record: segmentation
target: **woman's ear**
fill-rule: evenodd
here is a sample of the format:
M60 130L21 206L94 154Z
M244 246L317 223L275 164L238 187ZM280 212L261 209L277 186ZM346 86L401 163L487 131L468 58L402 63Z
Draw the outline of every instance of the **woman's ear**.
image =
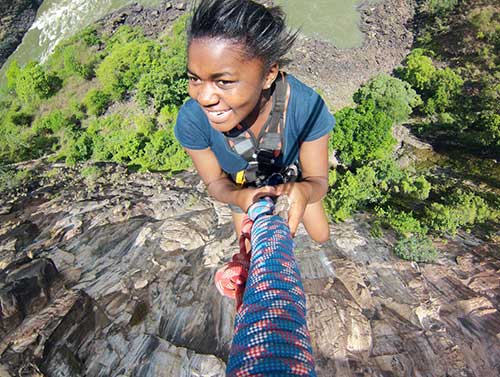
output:
M279 67L278 63L273 63L268 69L266 74L265 76L264 89L269 89L274 81L275 81L279 72Z

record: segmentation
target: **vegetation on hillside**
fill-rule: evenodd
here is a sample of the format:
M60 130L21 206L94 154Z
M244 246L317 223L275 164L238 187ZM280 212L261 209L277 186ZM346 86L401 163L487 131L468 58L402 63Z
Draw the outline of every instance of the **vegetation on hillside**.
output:
M45 65L32 62L21 68L15 61L7 70L7 87L2 89L4 95L0 105L0 160L7 164L48 155L54 161L63 160L70 165L86 160L119 162L143 170L179 171L189 166L189 159L173 136L173 127L178 109L187 96L187 81L185 77L185 34L183 29L184 21L180 20L168 35L156 41L145 38L139 30L125 26L120 28L111 36L101 35L95 29L89 28L58 46Z
M418 110L427 120L414 127L421 136L448 146L457 147L477 154L498 157L500 152L500 9L496 0L426 0L419 3L417 19L419 23L417 41L418 49L408 56L405 69L400 72L402 78L411 83L422 96L424 103Z
M419 2L418 17L420 32L417 45L395 72L395 77L380 75L358 90L353 97L357 106L339 111L336 115L338 123L332 134L331 149L336 151L341 165L330 177L331 189L325 201L331 218L336 221L348 218L357 210L371 210L377 215L372 228L374 235L380 234L384 228L393 228L400 240L394 250L401 257L418 261L433 261L437 255L428 239L456 234L459 229L471 230L480 226L488 232L500 217L499 180L493 178L500 170L493 162L493 172L484 171L476 166L482 165L481 157L500 156L500 72L499 67L500 11L491 1L425 0ZM392 156L393 139L391 130L395 123L407 123L417 134L438 146L442 152L452 154L445 167L447 174L436 173L441 169L399 168ZM457 163L453 154L461 155Z
M343 221L361 209L373 212L372 230L375 237L390 228L399 238L395 251L400 257L427 263L436 259L437 253L432 241L464 229L469 230L497 222L500 215L499 182L493 175L483 179L483 172L468 159L461 174L449 161L449 173L444 176L435 170L413 166L402 169L392 156L396 142L391 133L395 124L407 123L422 136L434 142L445 140L467 152L497 153L500 143L498 50L499 36L499 12L486 1L475 7L461 0L424 0L419 4L419 19L422 25L418 48L414 49L393 76L381 74L359 89L354 95L355 106L336 112L337 124L330 137L330 150L335 152L340 164L329 176L330 190L324 202L332 221ZM165 36L155 40L144 37L140 30L125 26L106 36L91 27L61 44L44 65L33 62L21 67L15 62L7 69L7 86L3 88L0 103L0 189L9 190L29 180L29 172L14 169L13 163L46 156L52 161L65 161L69 166L85 161L114 161L135 169L171 172L182 170L189 166L190 160L174 138L173 127L179 107L187 98L185 35L181 18ZM466 25L465 54L461 55L447 43L457 25ZM488 186L480 189L466 179L482 179Z

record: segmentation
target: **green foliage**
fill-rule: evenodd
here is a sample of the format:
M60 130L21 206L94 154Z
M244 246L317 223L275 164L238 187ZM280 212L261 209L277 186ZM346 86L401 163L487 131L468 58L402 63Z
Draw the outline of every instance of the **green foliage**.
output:
M169 128L156 131L145 145L143 154L134 162L141 166L141 170L166 171L177 172L187 169L191 164L190 160L181 145L178 143L173 134L173 128L169 126Z
M140 170L177 171L183 170L190 165L190 160L174 136L172 126L158 130L153 117L137 116L130 120L117 115L112 115L106 117L98 118L91 121L87 129L83 132L66 129L61 138L61 148L57 158L64 158L69 165L73 165L79 162L90 160L99 161L112 161L140 168Z
M91 26L86 28L80 33L80 38L84 41L87 47L95 46L102 42L101 41L101 40L95 28L96 27Z
M61 130L62 128L67 127L72 123L64 114L61 110L56 110L38 119L33 123L32 130L37 134L45 133L49 133L54 134Z
M92 157L93 147L93 141L92 136L86 133L79 133L68 129L61 137L61 146L57 158L59 159L64 158L67 165L74 166L78 162L87 161Z
M85 105L88 114L96 116L102 115L106 110L110 103L111 99L109 94L105 93L101 90L95 89L90 89L87 93L83 100L83 104Z
M479 121L482 124L483 132L480 133L479 137L481 141L484 145L500 147L500 114L489 111L483 111L480 116Z
M173 73L168 70L169 62L164 60L160 60L155 62L149 71L142 76L137 86L137 99L139 103L143 108L148 106L151 102L156 111L169 104L173 104L180 106L185 100L187 96L187 80L184 74L177 74Z
M111 99L118 100L122 99L125 93L133 88L137 83L142 75L150 70L154 60L157 60L160 56L160 52L161 48L159 44L149 40L135 40L121 45L115 45L109 54L98 67L96 73L97 77L101 83L104 91L111 95Z
M15 78L15 90L19 98L25 102L28 103L32 101L38 101L41 99L47 98L52 95L57 87L58 83L57 77L52 75L48 75L42 67L36 62L29 62L24 68L20 69Z
M34 62L21 69L14 61L8 71L8 81L11 93L0 101L0 158L7 163L38 157L49 152L56 152L50 157L54 161L64 159L68 165L90 160L101 161L113 161L143 169L177 171L189 166L190 160L173 135L173 127L179 107L186 99L187 93L184 19L173 25L172 32L160 41L153 41L144 37L139 29L127 26L119 28L112 36L103 37L92 27L59 44L44 67ZM113 100L118 100L134 92L137 100L145 107L153 106L159 114L158 119L148 115L136 114L128 118L118 115L101 117ZM72 86L68 92L75 93L75 97L60 105L61 98L53 99L54 104L45 102L61 82L66 86ZM94 75L94 68L101 84L85 83L76 76L88 79ZM84 98L80 99L81 88L89 88ZM61 81L50 72L56 72Z
M29 128L32 118L32 114L26 110L20 105L15 103L6 104L6 108L3 109L0 118L0 161L7 163L19 162L25 159L31 158L35 155L35 151L30 148L30 141L33 134Z
M75 46L68 46L62 51L63 56L64 66L66 70L70 75L75 74L85 79L89 79L94 76L94 72L92 64L86 64L82 63L78 60L77 49Z
M5 193L11 191L24 184L28 182L32 175L30 171L26 169L20 169L18 170L5 167L0 165L0 192Z
M478 223L482 223L488 220L497 220L500 215L499 210L490 208L485 200L481 197L471 192L464 192L459 188L444 199L444 203L433 202L426 210L426 215L425 219L430 229L439 233L443 233L456 234L459 227L466 226L471 226Z
M141 29L133 27L129 25L122 25L110 36L102 40L106 46L106 51L110 52L114 50L116 46L127 44L135 40L140 42L146 40Z
M351 166L360 166L371 160L382 159L389 156L392 152L392 148L395 142L391 132L392 126L392 121L390 117L383 112L377 109L373 100L368 100L355 108L344 108L335 114L337 122L330 139L330 149L338 151L338 156L342 163Z
M187 97L187 88L188 82L186 78L186 67L187 63L186 48L187 42L184 28L185 22L183 17L174 24L172 32L163 41L164 47L161 51L158 59L153 61L151 67L142 76L137 86L137 93L136 97L139 103L144 107L152 104L156 111L168 105L181 106Z
M330 190L324 200L326 210L332 220L341 221L350 217L355 210L378 207L381 214L388 210L382 210L384 203L396 202L398 206L407 203L414 203L428 198L431 185L423 176L412 176L407 171L400 169L394 161L388 160L374 161L353 171L348 171L344 173L336 172L334 181L330 186Z
M158 116L158 121L161 125L165 126L174 124L177 118L179 107L172 105L167 105L163 107L162 107Z
M411 53L406 57L403 67L396 70L397 75L409 83L414 88L419 91L423 91L426 90L436 70L430 57L426 56L426 51L418 48L411 51Z
M458 4L459 0L425 0L420 4L421 11L425 12L431 16L436 16L441 17L445 16L452 11L453 11Z
M498 41L498 34L500 30L500 15L499 11L492 6L486 6L474 10L469 14L468 19L469 23L476 32L476 37L481 40L485 40L493 43Z
M359 104L365 103L369 100L373 100L377 108L389 116L393 122L400 123L408 120L413 108L421 103L421 99L408 83L385 74L379 74L367 84L359 89L353 96L354 101Z
M429 115L444 113L453 108L457 99L461 93L464 81L456 72L454 72L451 68L437 69L432 76L427 88L428 96L429 97L423 107L425 113Z
M7 87L7 88L11 90L15 90L16 86L17 78L18 77L21 70L20 66L19 65L15 59L9 66L6 71Z
M499 129L495 114L500 114L500 75L498 74L500 66L500 12L492 1L481 2L467 1L457 7L457 0L425 0L419 8L419 35L417 39L418 45L426 49L425 54L438 58L448 66L453 67L453 71L435 68L436 74L428 75L431 70L429 58L421 60L426 60L426 67L419 66L417 72L427 72L428 84L417 87L411 75L415 67L411 66L404 69L407 76L403 77L419 91L425 103L421 109L425 115L430 115L435 127L428 127L423 135L444 142L452 140L462 148L488 154L498 155L500 148Z
M65 79L75 76L88 80L95 76L95 67L103 58L103 53L97 50L97 46L102 42L94 28L87 28L76 35L60 43L56 46L55 50L49 57L46 64L47 69L52 72L56 72L60 78Z
M431 188L431 183L427 181L425 177L421 175L420 176L412 177L406 174L399 182L399 186L394 186L398 188L398 192L408 197L412 200L426 200L429 196Z
M438 251L433 245L431 239L421 236L412 236L409 238L404 238L398 241L394 249L395 254L399 257L403 259L418 262L431 263L436 261L438 256Z
M412 211L398 211L389 206L386 210L379 207L376 212L378 220L382 225L392 228L397 234L406 238L416 235L426 235L429 229L421 223L414 215Z
M22 161L33 157L33 151L30 150L30 142L31 134L28 128L18 126L12 122L4 121L0 128L0 160L5 163L10 163Z
M371 168L367 166L359 168L355 173L348 171L343 175L339 177L335 185L324 199L325 208L331 219L335 221L343 221L350 217L354 211L363 205L370 202L375 203L380 199L380 192L376 186L376 176L375 171Z

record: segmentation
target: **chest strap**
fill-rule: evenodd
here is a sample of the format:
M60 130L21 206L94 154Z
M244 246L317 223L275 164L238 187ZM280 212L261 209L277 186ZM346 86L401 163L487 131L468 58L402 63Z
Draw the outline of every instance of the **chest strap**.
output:
M282 164L284 144L285 110L286 103L287 85L286 75L280 72L274 84L274 91L272 99L272 110L266 122L256 138L251 130L239 125L228 132L224 133L226 140L231 149L247 161L248 165L245 170L236 174L233 178L239 185L245 183L260 186L263 181L272 174L280 172L283 168Z

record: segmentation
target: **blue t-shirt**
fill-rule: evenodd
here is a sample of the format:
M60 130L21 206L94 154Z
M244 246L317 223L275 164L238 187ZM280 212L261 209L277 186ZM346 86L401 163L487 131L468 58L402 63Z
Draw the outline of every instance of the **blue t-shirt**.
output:
M287 79L290 86L290 95L287 108L284 135L283 165L286 166L297 161L300 146L303 141L313 141L323 136L332 130L335 120L328 110L324 102L316 92L291 75L287 75ZM248 163L245 159L233 151L227 142L225 136L211 126L205 114L198 103L191 98L181 108L178 115L174 131L176 137L184 148L196 150L201 150L209 147L215 155L223 171L230 174L234 174L246 168Z

